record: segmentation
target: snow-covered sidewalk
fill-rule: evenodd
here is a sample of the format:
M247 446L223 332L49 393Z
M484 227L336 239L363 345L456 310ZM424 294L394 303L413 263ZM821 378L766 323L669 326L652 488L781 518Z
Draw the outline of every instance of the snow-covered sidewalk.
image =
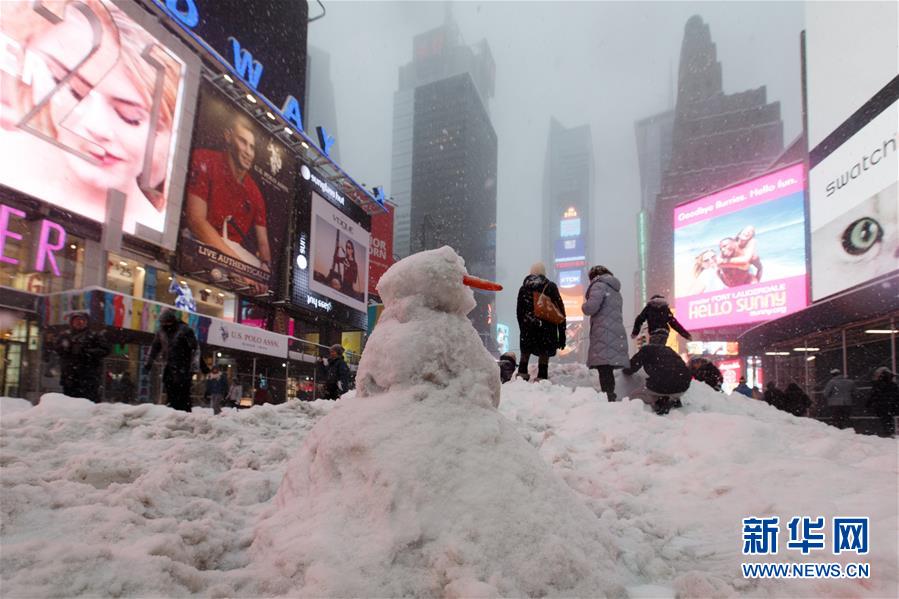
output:
M813 597L896 597L897 580L897 442L840 431L809 419L798 419L741 396L727 397L696 383L685 397L685 407L659 418L640 402L607 403L593 388L518 381L502 386L501 421L471 435L496 455L484 455L484 473L503 463L542 478L542 466L531 465L528 446L505 437L506 423L534 448L533 453L582 506L558 521L567 527L580 519L598 542L583 544L581 557L558 551L551 569L579 578L577 566L586 559L605 583L581 594L641 597L724 597L728 596ZM100 404L48 394L36 408L22 400L3 398L0 404L0 586L4 597L131 596L304 596L366 574L357 563L318 564L302 585L284 588L283 567L294 556L269 554L256 541L289 464L302 467L302 453L327 444L327 435L345 435L338 418L364 412L366 398L260 407L216 417L203 410L188 415L159 406ZM454 439L427 444L425 435L440 429L440 421L417 424L411 418L404 424L409 440L394 447L417 451L410 476L429 464L433 481L460 480L473 511L463 521L441 527L418 500L393 505L377 480L414 490L418 480L402 481L404 457L379 451L393 446L359 426L358 442L345 458L354 461L353 477L369 468L373 476L357 484L333 470L292 496L315 502L339 486L359 495L356 512L339 511L356 526L373 513L372 529L415 540L381 565L376 578L410 577L410 563L440 572L437 582L445 596L489 595L526 587L500 554L529 553L496 538L503 491L529 487L453 471L467 461L445 455ZM863 558L783 551L769 561L869 561L870 580L744 580L741 574L741 519L748 516L826 516L870 516L871 553ZM545 521L507 523L509 530L534 529L533 553L559 539L548 539ZM459 404L433 402L417 413L437 419L459 417ZM528 501L570 501L548 478ZM533 582L555 595L573 588L571 580L547 581L533 564ZM571 368L553 373L557 382L588 384L593 377ZM439 547L447 558L415 561L417 548ZM280 530L281 538L321 532L307 521L295 530ZM310 546L334 550L332 538L309 538ZM434 588L433 572L422 572L422 591ZM329 413L327 428L307 438L309 431ZM480 558L478 569L464 562L472 556ZM483 530L491 538L479 538L470 531ZM415 497L429 498L430 486ZM316 445L301 446L317 435Z

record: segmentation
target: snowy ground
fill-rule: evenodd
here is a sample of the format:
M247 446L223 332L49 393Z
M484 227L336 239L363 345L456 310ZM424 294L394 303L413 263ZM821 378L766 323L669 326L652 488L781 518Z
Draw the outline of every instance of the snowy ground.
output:
M364 398L258 407L217 417L202 409L186 415L160 406L97 405L51 393L35 408L23 400L0 399L0 581L3 597L140 596L313 596L358 594L358 583L420 596L561 595L640 597L897 597L897 441L857 435L776 411L757 401L720 395L696 383L685 397L685 407L659 418L639 401L610 404L591 387L596 376L574 366L554 369L555 384L514 382L503 386L499 416L482 406L465 409L436 395L414 398L420 407L405 409L402 402ZM740 574L742 517L763 516L870 516L872 550L866 559L822 554L807 558L783 548L773 562L869 561L870 580L744 580ZM285 472L291 472L290 482L278 493Z

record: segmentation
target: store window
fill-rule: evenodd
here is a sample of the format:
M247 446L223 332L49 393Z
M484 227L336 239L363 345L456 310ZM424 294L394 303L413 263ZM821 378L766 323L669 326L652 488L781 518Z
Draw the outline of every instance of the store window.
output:
M107 273L106 286L112 290L127 295L137 297L143 297L146 278L146 268L135 261L110 253L107 264Z
M32 293L49 293L69 290L80 287L83 279L84 240L67 234L61 226L43 219L31 219L22 211L0 204L0 210L4 211L0 223L3 227L3 243L0 247L0 285Z
M181 308L190 309L186 306L195 306L195 312L209 316L231 321L235 320L237 298L234 294L199 281L180 276L167 271L157 270L154 300Z

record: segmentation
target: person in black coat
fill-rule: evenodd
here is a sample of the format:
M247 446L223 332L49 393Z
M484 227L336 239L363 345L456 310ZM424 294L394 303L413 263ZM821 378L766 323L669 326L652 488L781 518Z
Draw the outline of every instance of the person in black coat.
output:
M687 340L692 340L691 335L675 318L665 298L660 295L654 295L635 319L631 337L635 338L639 335L642 325L646 321L650 337L650 343L659 344L665 344L671 327Z
M60 359L60 382L64 395L89 399L95 403L99 401L100 372L103 360L110 352L110 346L102 332L90 330L88 314L84 312L75 312L69 318L70 327L60 334L55 341L54 348Z
M510 381L514 375L515 371L517 367L516 354L512 352L506 352L500 356L499 363L501 383L505 383Z
M880 367L875 371L867 406L882 422L882 435L890 437L895 436L895 416L899 414L899 388L894 379L894 375L887 367Z
M795 382L791 382L785 389L784 394L783 410L792 414L798 417L805 416L811 404L810 398Z
M645 386L653 395L658 396L655 405L656 413L663 414L670 410L672 396L676 397L688 390L691 382L691 372L680 356L673 350L665 345L657 344L646 344L635 354L630 359L630 365L622 371L624 375L632 375L642 368L647 374Z
M549 297L564 317L565 313L564 305L556 284L547 278L544 263L538 262L531 267L531 273L524 280L519 290L517 301L517 319L519 324L521 357L518 368L519 377L529 380L528 363L531 355L538 355L538 379L548 379L548 359L555 355L558 349L564 349L566 341L566 321L556 324L537 318L534 313L534 292L542 293Z
M156 358L161 354L164 362L163 385L170 405L173 409L190 412L192 405L190 394L193 371L193 362L194 352L200 348L192 329L179 319L176 310L166 308L159 317L160 327L155 336L147 362L144 366L144 372L149 373ZM204 373L208 372L204 362L200 359L200 367Z
M777 388L774 382L770 382L766 385L766 389L763 397L765 402L777 409L783 410L786 404L786 397L783 391Z
M715 390L720 392L722 390L723 376L720 371L710 360L703 358L693 358L690 363L690 370L694 379L705 383Z
M321 358L318 359L319 375L325 383L325 388L326 392L325 399L336 400L350 389L350 373L349 368L344 359L343 355L345 350L340 344L334 344L329 349L329 357L326 365Z

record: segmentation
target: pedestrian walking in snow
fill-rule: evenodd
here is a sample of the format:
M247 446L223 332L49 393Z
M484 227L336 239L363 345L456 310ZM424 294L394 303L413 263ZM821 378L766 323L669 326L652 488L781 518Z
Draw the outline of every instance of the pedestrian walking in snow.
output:
M794 382L790 382L783 393L785 398L783 410L797 417L806 416L811 403L809 396Z
M588 368L594 368L598 371L600 386L610 402L616 401L614 369L626 367L629 363L626 332L623 322L622 307L623 303L620 291L620 282L606 267L598 265L591 268L589 272L590 281L582 308L584 314L590 317L590 327L587 363Z
M325 384L325 399L336 400L343 394L349 390L350 382L350 373L349 368L344 359L344 348L338 344L334 344L329 349L329 356L326 363L320 357L318 361L320 375Z
M202 360L194 360L194 354L199 351L199 345L192 329L179 319L177 312L172 309L165 309L159 317L160 325L152 344L150 354L143 371L149 373L156 358L161 355L164 363L163 384L168 403L173 409L190 412L192 405L190 393L194 362L198 362L202 372L207 372L205 364Z
M894 374L887 367L881 367L875 370L870 393L866 406L881 420L883 436L890 437L895 436L895 418L899 413L899 388L894 379Z
M501 383L505 383L510 381L514 375L517 367L517 355L513 352L506 352L500 356L499 363Z
M228 386L227 379L224 372L217 366L213 366L210 373L207 375L206 388L206 393L210 399L210 404L213 410L214 415L218 415L221 411L221 407L224 399L228 392Z
M631 337L636 339L644 323L646 321L649 334L649 343L665 344L672 328L687 340L692 340L691 335L675 318L664 296L655 294L636 318L633 326Z
M751 398L753 397L752 389L746 384L746 377L740 377L738 386L734 390L734 392L745 396Z
M520 333L520 347L522 354L518 367L518 373L521 378L529 380L528 363L531 355L538 355L538 380L547 379L549 358L555 355L558 349L564 349L566 342L566 325L564 305L556 284L546 277L546 269L541 261L531 267L530 273L524 280L518 294L516 310Z
M835 368L830 371L832 377L825 386L822 395L826 403L830 407L834 426L841 429L850 426L852 409L857 392L856 383L842 374L841 370Z
M103 333L91 330L89 326L89 320L87 312L75 312L69 316L69 327L55 339L54 348L60 359L60 383L66 396L86 398L96 403L99 399L99 391L102 361L110 352L110 346Z
M633 398L646 398L653 400L656 413L661 414L667 413L673 405L680 405L680 396L689 389L691 378L690 370L678 354L670 348L661 344L645 344L635 355L630 358L629 366L622 371L624 375L632 375L642 368L647 374L645 389L629 394Z

